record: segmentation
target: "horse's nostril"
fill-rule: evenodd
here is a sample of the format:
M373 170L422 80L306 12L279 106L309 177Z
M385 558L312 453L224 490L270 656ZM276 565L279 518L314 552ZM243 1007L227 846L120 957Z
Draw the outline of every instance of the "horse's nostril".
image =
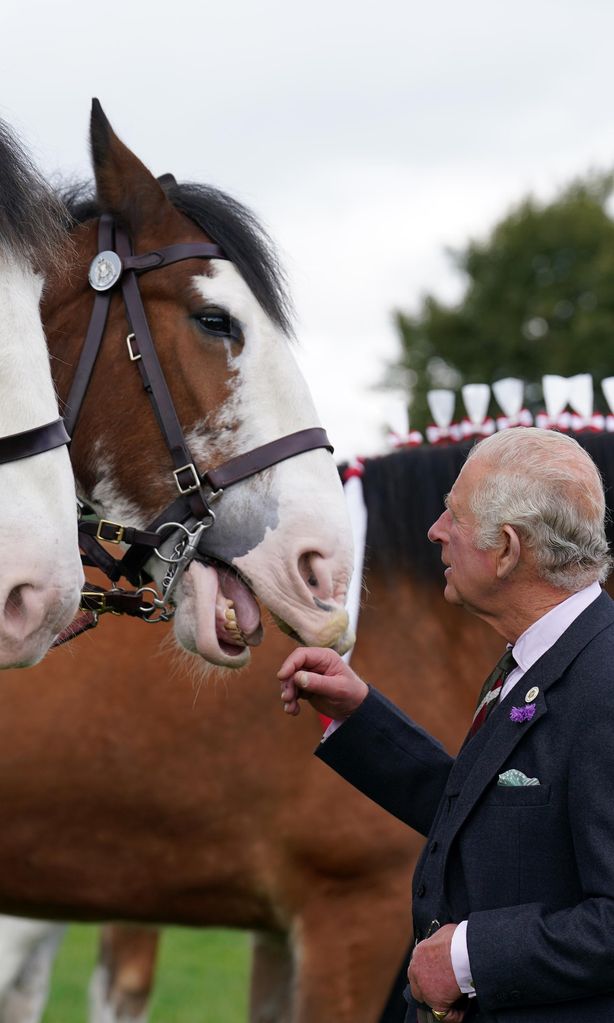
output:
M330 565L322 554L316 551L304 552L299 558L298 565L301 577L314 596L328 601L332 595L332 581Z
M321 557L314 552L306 552L299 557L299 571L301 576L308 586L313 589L317 589L319 585L318 577L314 567L314 559Z
M14 586L9 590L0 613L0 627L3 637L13 640L22 640L41 626L45 615L46 605L41 592L35 587L28 583L22 583Z
M21 584L13 588L9 593L7 597L4 612L5 618L10 621L23 617L25 611L24 596L23 592L24 588Z

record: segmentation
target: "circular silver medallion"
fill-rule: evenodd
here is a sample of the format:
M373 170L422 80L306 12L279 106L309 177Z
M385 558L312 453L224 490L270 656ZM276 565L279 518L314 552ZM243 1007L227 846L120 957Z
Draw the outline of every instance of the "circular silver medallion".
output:
M93 260L89 268L88 277L91 286L98 291L105 291L112 287L120 278L122 271L122 265L121 260L117 253L107 250L98 253Z
M525 697L525 703L531 703L536 699L539 694L539 687L535 686L530 688Z

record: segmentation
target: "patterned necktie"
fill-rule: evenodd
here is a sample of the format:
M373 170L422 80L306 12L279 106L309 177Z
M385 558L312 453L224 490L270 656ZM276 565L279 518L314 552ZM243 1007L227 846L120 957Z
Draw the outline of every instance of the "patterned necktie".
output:
M510 646L505 652L486 680L480 693L477 706L466 741L472 738L481 727L496 705L506 678L517 665Z

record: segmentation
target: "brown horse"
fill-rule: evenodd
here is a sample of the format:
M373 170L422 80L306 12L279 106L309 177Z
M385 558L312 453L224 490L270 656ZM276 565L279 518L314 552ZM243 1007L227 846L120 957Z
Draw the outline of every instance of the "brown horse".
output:
M180 185L167 175L163 186L117 138L96 100L92 112L91 136L96 194L66 196L75 224L69 243L74 251L74 268L49 280L43 311L58 391L66 405L72 440L71 455L79 495L103 520L100 536L118 544L138 530L136 559L111 568L112 579L121 570L130 579L152 578L163 591L164 615L175 614L175 632L182 645L209 662L229 667L244 667L263 633L255 593L287 630L306 641L345 649L351 641L343 602L351 571L351 542L340 483L309 394L288 343L289 322L283 281L269 242L249 212L219 191L196 185ZM87 552L104 558L90 535ZM143 592L142 601L155 592L149 585Z
M153 629L110 619L96 632L81 638L24 678L5 677L0 725L0 802L4 809L0 865L0 905L3 911L61 919L114 920L236 927L256 931L250 1017L253 1023L376 1023L410 943L409 880L422 840L345 784L310 754L322 734L318 716L308 712L289 720L280 710L276 671L291 644L274 631L229 688L222 680L195 683ZM440 554L424 537L464 459L467 446L401 452L366 464L364 483L369 517L367 591L352 663L454 752L466 731L478 682L499 654L500 641L485 625L443 602ZM585 441L612 485L614 437L603 435ZM105 963L113 961L107 943Z

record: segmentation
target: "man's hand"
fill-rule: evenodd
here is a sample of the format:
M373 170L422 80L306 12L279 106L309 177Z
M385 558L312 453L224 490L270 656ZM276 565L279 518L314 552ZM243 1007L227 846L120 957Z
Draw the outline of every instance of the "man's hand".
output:
M346 718L361 704L368 692L368 687L333 650L323 648L297 648L285 661L277 675L281 682L281 698L285 713L295 715L300 712L299 699L306 699L319 713L337 720Z
M414 949L408 971L408 977L413 997L418 1001L440 1011L447 1010L444 1023L460 1023L465 1015L465 1008L455 1004L462 996L453 971L450 952L452 937L457 924L449 924L442 927L429 938L419 942Z

